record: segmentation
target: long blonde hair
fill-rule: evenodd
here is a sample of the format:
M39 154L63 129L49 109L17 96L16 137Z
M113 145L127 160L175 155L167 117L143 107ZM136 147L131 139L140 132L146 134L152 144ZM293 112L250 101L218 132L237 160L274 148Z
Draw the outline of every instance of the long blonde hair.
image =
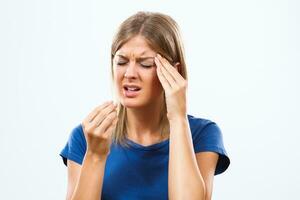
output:
M112 80L114 79L113 62L115 53L128 41L132 38L139 35L143 36L150 47L155 51L167 59L171 64L180 63L180 67L179 72L183 78L187 79L186 65L184 55L184 49L178 24L170 16L156 12L138 12L125 20L119 27L113 39L111 50L111 70ZM118 122L112 136L113 141L126 147L128 145L124 142L127 132L127 127L126 108L118 101ZM164 97L163 104L163 108L161 112L159 121L160 125L161 135L163 137L169 133L169 123L167 117L167 111Z

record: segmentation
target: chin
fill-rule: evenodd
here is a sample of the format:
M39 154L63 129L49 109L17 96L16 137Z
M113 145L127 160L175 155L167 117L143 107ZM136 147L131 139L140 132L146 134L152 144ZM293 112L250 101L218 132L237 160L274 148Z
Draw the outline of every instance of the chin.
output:
M141 102L136 99L131 98L133 99L124 98L126 99L122 99L121 102L122 105L127 108L137 108L142 107Z

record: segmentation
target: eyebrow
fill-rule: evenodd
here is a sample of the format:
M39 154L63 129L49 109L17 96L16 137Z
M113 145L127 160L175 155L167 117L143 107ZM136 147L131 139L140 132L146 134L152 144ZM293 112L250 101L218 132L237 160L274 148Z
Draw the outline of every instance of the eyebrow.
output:
M140 57L135 60L140 61L142 61L148 59L154 59L154 57ZM118 56L124 59L128 59L127 60L129 59L127 57L123 55L118 54L115 56Z

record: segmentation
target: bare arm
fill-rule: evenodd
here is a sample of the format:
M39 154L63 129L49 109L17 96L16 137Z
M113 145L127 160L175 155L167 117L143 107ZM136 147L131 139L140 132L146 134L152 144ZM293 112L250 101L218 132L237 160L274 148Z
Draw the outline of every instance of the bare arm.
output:
M75 187L74 192L71 199L74 200L81 200L85 199L94 200L99 200L101 197L102 188L104 173L105 165L107 157L103 156L104 157L100 157L91 153L87 152L87 153L84 159L80 172L79 179Z
M68 174L68 178L67 191L66 200L70 200L74 191L76 185L79 178L81 167L81 165L80 165L75 162L71 160L67 160Z
M187 82L178 72L182 64L177 63L173 66L164 58L163 58L158 54L155 58L155 63L157 67L157 75L164 89L167 108L167 116L170 123L169 166L168 186L169 198L172 200L176 199L202 200L210 198L212 189L213 173L215 169L217 155L213 154L214 155L201 154L197 159L194 151L192 139L186 112L186 96ZM206 163L198 168L198 159L201 163ZM206 195L207 191L206 184L209 188L208 189L209 194Z
M217 153L213 152L198 152L200 153L196 153L196 157L199 169L204 180L206 191L206 193L205 200L211 200L213 188L213 183L214 175L217 163L219 156Z
M101 196L103 181L105 166L107 158L110 152L110 146L112 141L111 136L112 132L115 127L118 120L116 110L116 106L111 103L113 102L107 102L95 108L83 121L82 124L83 130L87 143L87 148L86 153L81 166L72 161L68 160L68 186L67 199L78 200L83 200L87 199L92 200L99 200Z
M193 147L191 135L188 122L186 118L179 118L176 120L170 121L170 141L169 164L169 186L169 198L172 200L182 199L197 200L204 200L206 190L204 181L199 169L198 168L197 162Z

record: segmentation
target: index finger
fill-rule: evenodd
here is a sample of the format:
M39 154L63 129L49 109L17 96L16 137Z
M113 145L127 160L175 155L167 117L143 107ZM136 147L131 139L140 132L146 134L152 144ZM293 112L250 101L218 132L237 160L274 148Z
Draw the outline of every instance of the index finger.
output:
M158 57L161 62L163 67L165 67L175 80L176 82L185 80L174 66L170 64L168 60L165 58L164 58L159 54L157 54L157 59Z

